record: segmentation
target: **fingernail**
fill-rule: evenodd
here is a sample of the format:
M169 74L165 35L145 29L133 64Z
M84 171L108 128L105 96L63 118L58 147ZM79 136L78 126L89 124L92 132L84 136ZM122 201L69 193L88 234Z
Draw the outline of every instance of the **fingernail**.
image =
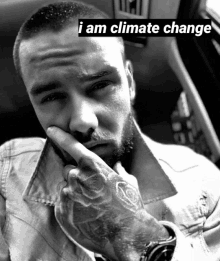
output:
M52 134L53 130L53 127L49 127L48 129L47 127L47 133L48 135Z

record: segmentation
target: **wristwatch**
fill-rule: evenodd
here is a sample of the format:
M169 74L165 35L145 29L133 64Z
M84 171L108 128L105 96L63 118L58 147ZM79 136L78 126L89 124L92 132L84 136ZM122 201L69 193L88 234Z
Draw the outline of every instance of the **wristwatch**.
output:
M152 241L146 245L144 250L141 255L140 260L141 261L171 261L175 247L176 243L176 238L174 233L170 228L166 227L169 232L170 236L167 240L164 240Z

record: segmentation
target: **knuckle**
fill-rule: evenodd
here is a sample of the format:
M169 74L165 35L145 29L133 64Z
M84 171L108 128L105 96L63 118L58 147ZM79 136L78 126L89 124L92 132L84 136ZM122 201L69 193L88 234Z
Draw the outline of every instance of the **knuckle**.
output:
M76 189L77 185L78 187L79 182L79 178L75 175L69 175L68 181L68 185L73 189Z
M64 178L65 180L69 180L71 176L72 177L77 175L77 170L74 166L68 165L66 167L65 165L63 172Z
M77 183L78 179L77 175L76 175L72 173L70 173L68 177L68 181L70 184L74 184Z
M81 170L86 172L87 171L92 172L97 171L97 166L94 161L94 160L87 156L84 156L80 158L78 164Z
M65 198L67 199L71 199L75 196L74 195L72 188L71 189L68 185L68 187L63 188L62 192Z
M64 167L64 171L69 171L76 168L75 166L71 165L67 165Z
M68 143L69 145L68 140L66 137L60 137L60 146L63 147L64 146L65 147Z

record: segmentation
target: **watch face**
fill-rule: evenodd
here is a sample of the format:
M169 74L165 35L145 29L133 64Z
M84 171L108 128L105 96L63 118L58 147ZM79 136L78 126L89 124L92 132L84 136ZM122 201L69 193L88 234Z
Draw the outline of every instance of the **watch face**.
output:
M173 254L175 246L171 245L167 245L163 246L161 245L159 246L154 248L150 254L147 260L152 261L171 261Z

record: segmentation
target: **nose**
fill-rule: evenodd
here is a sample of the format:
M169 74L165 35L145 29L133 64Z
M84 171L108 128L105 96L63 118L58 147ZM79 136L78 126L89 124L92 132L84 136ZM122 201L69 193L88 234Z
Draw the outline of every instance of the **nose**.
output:
M95 106L93 102L91 100L81 96L78 96L73 98L70 115L71 118L69 122L69 127L70 131L76 138L81 140L84 137L86 137L92 133L98 126L98 120L95 111Z

